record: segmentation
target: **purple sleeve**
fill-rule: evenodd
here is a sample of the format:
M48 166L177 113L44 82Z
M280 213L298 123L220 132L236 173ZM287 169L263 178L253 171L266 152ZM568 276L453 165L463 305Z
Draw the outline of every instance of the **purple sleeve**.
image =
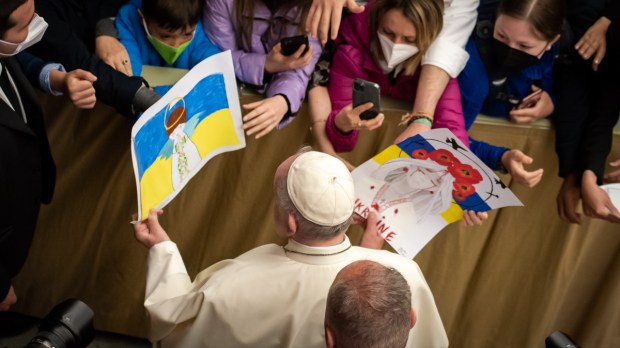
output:
M205 8L203 18L203 28L209 39L223 51L231 49L235 73L238 79L246 83L259 86L263 85L264 69L266 54L262 53L248 53L240 49L236 43L235 34L236 30L233 20L233 16L231 8L232 0L209 0Z
M271 81L267 86L265 93L268 98L278 94L286 95L290 104L290 110L292 114L297 113L305 97L307 87L309 79L320 56L322 51L321 45L316 38L310 38L309 42L312 49L312 58L309 64L302 68L296 69L274 74ZM289 123L293 117L287 117L280 122L279 128Z

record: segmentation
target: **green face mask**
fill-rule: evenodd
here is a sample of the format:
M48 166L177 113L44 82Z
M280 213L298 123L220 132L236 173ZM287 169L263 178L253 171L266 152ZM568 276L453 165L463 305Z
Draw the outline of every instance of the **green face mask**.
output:
M189 45L193 39L193 34L192 39L182 44L177 47L173 47L169 45L164 43L158 39L152 36L149 32L145 22L143 19L143 23L147 36L148 40L166 63L172 65L184 51Z

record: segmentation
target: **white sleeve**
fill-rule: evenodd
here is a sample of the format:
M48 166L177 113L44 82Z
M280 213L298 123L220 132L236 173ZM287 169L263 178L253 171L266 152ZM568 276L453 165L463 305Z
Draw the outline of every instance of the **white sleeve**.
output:
M442 30L437 38L423 58L422 65L434 65L446 71L450 76L455 78L463 69L469 57L468 53L464 49L466 43L475 25L477 16L477 9L479 4L479 0L444 0L445 6L443 21L444 21Z

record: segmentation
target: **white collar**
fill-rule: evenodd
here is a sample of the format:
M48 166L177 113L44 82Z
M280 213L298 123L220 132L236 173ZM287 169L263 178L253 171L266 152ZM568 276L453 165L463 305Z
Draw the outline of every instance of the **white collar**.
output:
M296 261L312 264L332 264L348 258L348 252L352 246L348 237L344 234L344 240L340 243L335 245L322 247L313 247L302 244L292 239L289 239L287 244L282 247L287 257Z

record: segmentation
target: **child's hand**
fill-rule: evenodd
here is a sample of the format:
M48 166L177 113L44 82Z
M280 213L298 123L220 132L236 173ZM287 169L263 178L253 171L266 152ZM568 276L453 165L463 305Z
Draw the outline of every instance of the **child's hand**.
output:
M488 213L486 212L477 212L469 210L465 210L467 211L463 211L463 217L460 223L464 226L469 226L482 225L484 221L484 220L488 219Z
M524 168L524 164L531 164L534 160L516 148L503 153L501 159L502 163L515 181L520 184L530 188L539 183L543 175L544 169L540 168L530 172Z
M284 56L281 52L281 46L279 42L272 49L266 57L265 66L264 68L267 73L273 74L290 70L292 70L304 67L309 64L312 58L312 46L310 46L306 54L301 55L305 49L306 45L301 45L295 53L289 56Z
M533 92L539 94L539 98L535 102L533 106L520 109L511 110L509 114L512 121L519 124L530 123L538 119L544 118L548 116L552 113L554 109L554 105L552 100L550 96L546 91L538 92L540 88L532 84L531 88Z
M114 37L105 35L101 35L96 38L96 55L107 64L114 68L114 69L127 75L128 76L133 76L129 55L122 43Z
M252 103L243 105L243 108L251 111L243 117L244 124L243 128L248 136L258 133L255 138L257 139L267 134L271 131L278 125L280 121L288 111L288 104L281 94Z
M606 53L606 33L611 22L607 17L601 17L590 27L577 43L575 47L584 60L587 60L593 56L592 69L597 72L599 65L602 61Z
M348 105L339 112L335 117L335 123L337 128L343 133L347 133L355 129L366 128L369 130L373 130L381 126L384 119L383 113L379 113L375 118L368 120L360 120L360 114L367 110L372 109L373 103L369 102L353 108L351 103Z

